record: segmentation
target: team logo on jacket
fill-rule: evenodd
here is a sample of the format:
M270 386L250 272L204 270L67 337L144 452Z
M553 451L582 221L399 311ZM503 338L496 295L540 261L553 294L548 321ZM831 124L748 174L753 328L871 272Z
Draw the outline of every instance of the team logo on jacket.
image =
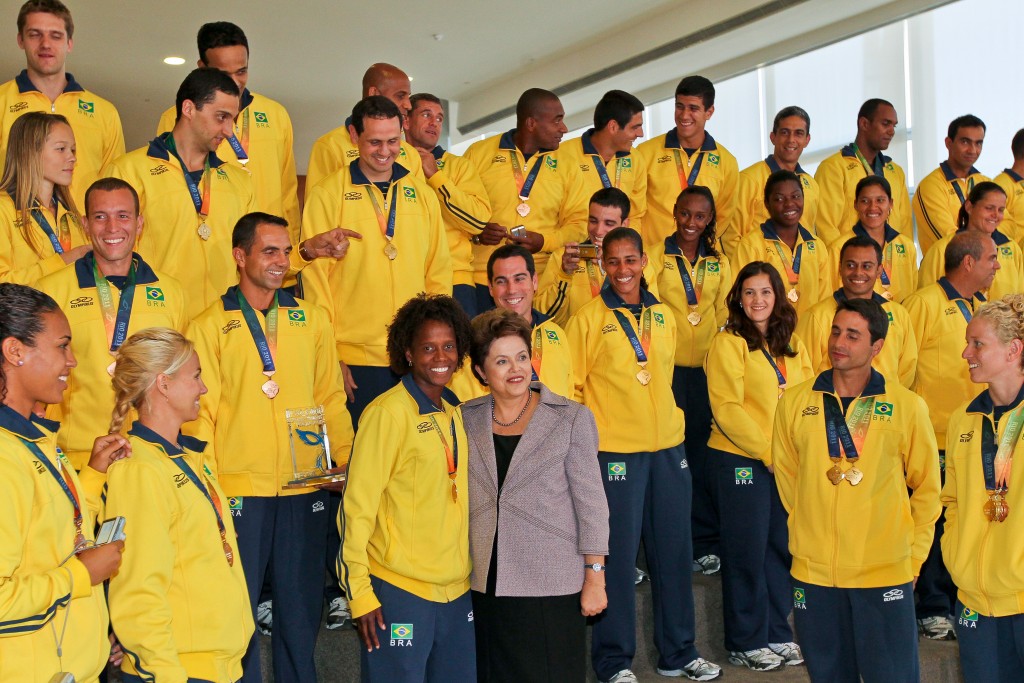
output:
M605 334L609 333L614 332L618 329L614 324L606 324L602 329L602 333Z
M720 264L717 262L707 262L707 272L712 273L720 273Z
M9 107L9 111L12 113L17 113L23 111L29 107L29 103L26 101L22 101L14 104Z
M1012 249L1009 247L1001 247L1001 254L1004 256L1011 256L1012 254Z
M966 607L964 607L958 619L958 624L963 627L976 629L978 621L979 613Z
M718 166L720 162L720 156L715 154L708 154L707 159L710 164L714 166Z
M893 315L891 311L887 311L886 314L887 314L887 318L890 324L894 323L894 319Z
M241 516L243 505L243 497L229 497L228 499L229 509L232 516L237 517Z
M444 169L446 165L446 161L443 159L436 159L435 164L438 170L442 170Z
M888 591L883 594L883 602L890 602L902 600L904 599L904 593L902 589L895 588Z
M402 157L406 157L407 156L406 152L404 148L400 148L398 156Z
M626 479L627 470L626 463L622 462L611 462L607 464L607 475L608 481L625 481Z
M318 512L322 512L326 509L323 501L315 501L312 505L312 512L314 513Z
M805 417L812 416L817 416L819 413L819 406L807 406L802 410L801 415Z
M794 609L807 609L806 604L806 597L804 589L800 587L795 587L793 593L794 605Z
M416 199L416 193L414 188L410 187L403 187L403 194L406 200L415 201Z
M893 404L885 402L876 402L874 409L874 414L886 418L890 418L893 416L894 412Z
M413 643L413 624L391 624L391 636L390 643L392 647L411 647Z
M86 296L82 296L74 298L70 302L70 308L73 309L93 305L93 298Z
M809 180L807 176L802 175L800 176L804 187L809 187L810 185Z
M549 156L545 157L545 162L548 167L554 170L557 169L557 160Z
M588 164L580 164L579 166L581 171L585 172L589 172L590 170L590 165Z
M433 429L431 423L427 421L423 421L417 425L417 432L420 434L431 433Z
M896 244L895 247L896 253L901 254L905 254L905 246L901 244Z
M959 439L960 443L967 443L972 441L974 436L974 430L965 433L961 433Z
M170 168L163 164L162 164L150 169L151 176L157 176L169 172Z
M811 240L806 242L805 243L809 251L814 251L815 249L815 241Z
M619 163L621 168L626 169L630 169L632 166L631 162L631 158L626 157L621 159L620 159Z
M751 468L742 467L740 468L735 468L735 485L753 485L753 473Z
M548 340L558 344L560 341L556 332L552 330L546 330L545 333Z
M345 151L346 158L352 159L350 158L353 158L358 157L359 153L357 149L350 149Z
M147 286L145 290L146 294L146 300L149 302L165 302L165 295L161 288L157 287L151 287Z
M95 112L95 107L93 102L90 102L79 99L78 104L78 112L86 114L92 116Z
M289 324L295 326L305 326L306 318L304 309L293 309L288 312L288 316Z
M344 199L347 201L354 201L362 199L363 194L359 192L346 192L344 195Z
M222 329L222 333L225 334L232 330L241 328L241 323L238 319L233 319L226 324Z
M659 313L653 313L653 317L656 323L660 326L664 326L665 323L663 314Z
M507 159L503 154L497 154L492 159L492 164L499 163L506 163Z
M667 155L665 155L658 158L656 163L666 163L670 161L671 157Z
M177 488L180 488L184 486L188 483L188 477L185 473L174 474L173 478Z
M267 114L264 112L254 112L254 119L256 123L257 127L269 127L269 120Z

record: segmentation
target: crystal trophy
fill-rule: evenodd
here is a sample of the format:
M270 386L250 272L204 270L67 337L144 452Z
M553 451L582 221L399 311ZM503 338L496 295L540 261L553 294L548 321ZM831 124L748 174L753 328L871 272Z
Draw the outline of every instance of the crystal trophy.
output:
M325 424L324 409L321 405L313 407L286 409L285 418L288 428L289 442L293 473L292 479L282 488L287 489L301 489L345 480L346 474L342 472L331 472L333 465L330 454L330 446Z

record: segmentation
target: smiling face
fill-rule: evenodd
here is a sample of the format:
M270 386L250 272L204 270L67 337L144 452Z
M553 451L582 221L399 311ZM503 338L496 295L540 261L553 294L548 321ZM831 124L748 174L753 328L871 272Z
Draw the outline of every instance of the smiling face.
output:
M643 112L638 112L631 119L625 127L621 127L614 120L609 123L609 129L611 132L612 145L616 152L629 152L632 148L635 141L639 138L643 136Z
M118 189L113 191L95 190L89 194L88 208L85 218L85 227L90 238L96 258L110 262L119 262L130 258L143 223L142 217L136 213L134 199L128 189Z
M773 312L776 298L769 276L764 273L759 273L746 279L742 284L740 302L744 313L763 333L767 328L767 324Z
M789 116L780 120L777 129L770 134L770 140L774 146L773 154L776 160L787 165L793 165L797 163L802 153L809 143L811 138L808 129L808 123L800 116Z
M197 420L199 413L200 397L207 393L207 388L202 380L200 362L197 354L193 352L189 360L172 375L158 375L157 381L166 399L167 408L183 423Z
M63 73L67 56L72 50L73 42L68 36L65 21L56 15L45 12L33 12L26 15L24 28L17 38L18 47L25 51L27 67L30 75L49 76Z
M843 252L840 264L840 275L843 288L848 298L870 298L879 272L879 265L877 255L874 249L870 247L849 247Z
M623 221L622 216L622 210L618 207L603 206L592 202L589 206L588 221L588 235L591 242L599 246L602 244L604 236L613 229L627 225L629 220Z
M803 212L804 202L803 190L799 182L791 180L786 180L775 184L767 198L766 207L771 218L776 226L786 229L796 228L799 224Z
M523 396L529 390L532 374L531 355L524 340L518 335L513 334L494 339L490 346L482 368L477 366L477 371L485 380L497 399L510 399Z
M371 182L383 182L391 179L393 166L401 148L401 120L397 118L380 118L364 117L363 122L363 133L357 136L354 125L349 127L350 134L355 142L359 152L359 167Z
M675 100L674 118L679 139L682 147L692 149L700 147L705 137L705 125L714 113L714 106L705 108L703 98L698 96L676 95Z
M428 389L439 391L450 381L455 371L458 360L458 349L454 331L449 324L435 320L425 320L413 336L412 345L406 352L406 358L411 364L410 371L415 382L429 394Z
M1006 205L1006 195L999 191L993 190L982 196L978 201L973 203L969 199L964 205L968 215L968 228L990 234L996 230L1003 221Z
M639 250L631 239L618 239L611 243L604 243L602 249L602 264L612 288L626 304L640 303L641 280L643 276L643 270L648 262L647 255Z
M553 98L539 104L534 115L528 118L528 122L534 139L540 149L553 150L558 148L563 136L569 131L564 123L565 112L559 99Z
M966 346L961 355L968 365L971 380L976 383L988 383L1007 374L1018 374L1020 370L1020 356L1022 344L1019 340L1013 340L1008 344L1002 342L997 336L993 322L983 317L975 317L968 323L966 331Z
M256 228L253 243L247 251L239 247L233 248L233 254L238 267L240 280L244 283L264 291L275 291L280 288L289 269L289 255L292 249L287 228L279 225L263 223Z
M236 84L240 91L246 89L248 77L248 49L242 45L233 45L206 49L205 62L201 61L196 66L207 66L218 69L228 74Z
M982 150L985 134L985 129L979 126L961 126L956 133L955 138L951 139L947 137L944 142L948 152L948 157L950 164L954 169L965 173L977 162Z
M694 194L687 194L677 201L674 208L674 215L676 227L676 239L680 246L698 244L705 230L714 217L714 212L710 203L705 197Z
M29 346L12 338L4 339L5 363L17 365L17 376L13 377L12 368L6 369L8 397L5 403L13 407L17 404L26 406L29 410L35 403L58 404L67 385L71 370L78 365L71 348L71 330L66 316L60 310L39 314L44 325Z
M869 365L874 357L880 352L883 342L881 338L872 344L867 320L857 312L846 310L836 312L828 341L828 354L834 369L840 371L849 371L863 368Z
M513 257L496 260L493 265L493 274L489 288L490 293L497 307L512 311L527 320L532 320L532 304L538 284L537 274L530 275L524 258L520 256Z
M892 201L883 188L877 185L868 185L859 192L855 200L855 208L859 220L864 227L870 230L874 230L884 226L892 208Z
M40 160L44 181L53 185L67 186L71 183L76 162L76 148L74 135L70 126L61 122L54 122L51 126L44 143L40 156Z
M437 146L443 128L444 114L442 107L438 104L424 99L419 101L407 120L406 135L409 143L417 147L430 150Z

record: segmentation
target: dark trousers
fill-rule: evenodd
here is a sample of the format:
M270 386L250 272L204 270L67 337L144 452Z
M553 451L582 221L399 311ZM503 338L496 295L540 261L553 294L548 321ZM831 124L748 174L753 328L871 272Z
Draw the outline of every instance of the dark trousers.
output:
M364 683L436 683L463 682L470 683L476 679L476 667L473 608L469 590L450 603L432 602L414 595L371 575L371 583L374 593L380 602L386 629L376 631L381 648L370 652L360 645L361 679Z
M936 523L932 544L927 557L922 566L915 590L916 600L916 618L921 619L938 616L949 617L952 613L953 607L956 601L956 588L943 561L940 544L944 529L945 509L944 506ZM939 455L942 466L940 473L943 485L945 477L944 463L945 452L940 450Z
M314 651L322 610L323 559L328 525L327 491L316 491L311 493L293 496L239 498L241 509L233 510L239 553L247 583L254 617L266 572L271 571L271 595L275 605L272 639L274 681L316 682ZM258 632L253 635L243 662L243 682L262 683Z
M476 286L472 284L457 284L453 286L453 297L471 319L477 314L477 299Z
M920 680L917 631L912 596L912 582L896 586L863 589L823 587L800 582L793 579L795 625L811 680L823 683L890 683L916 683Z
M598 456L610 513L610 533L606 587L609 607L595 619L592 634L592 666L599 679L607 679L623 669L630 668L635 654L635 561L642 536L651 578L654 616L654 640L659 653L658 668L672 670L681 668L699 656L695 644L694 609L691 578L692 552L690 529L691 476L684 446L680 445L655 452L627 453L598 452Z
M983 616L967 608L959 600L956 604L956 628L963 679L967 683L1019 683L1024 680L1024 614L996 617Z
M791 557L788 550L787 515L780 499L774 477L761 461L710 448L711 457L719 461L718 477L719 497L723 504L720 511L721 531L723 610L726 650L745 651L766 647L770 643L791 642L793 638L789 622L791 583L789 576Z
M121 683L145 683L141 677L121 672L120 677ZM214 683L208 680L189 677L186 683Z
M495 304L487 286L478 284L475 285L476 297L476 314L484 313L495 308Z
M676 405L684 411L686 419L685 436L686 451L693 483L691 514L691 528L694 560L709 554L720 555L719 542L719 501L717 477L718 459L709 456L707 443L711 430L711 412L708 394L706 373L702 367L685 367L675 366L672 387Z

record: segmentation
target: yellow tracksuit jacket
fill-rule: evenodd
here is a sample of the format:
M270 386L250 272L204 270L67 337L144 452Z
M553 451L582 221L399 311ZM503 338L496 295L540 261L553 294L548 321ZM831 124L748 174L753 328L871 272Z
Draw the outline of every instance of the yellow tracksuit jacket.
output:
M791 288L780 252L784 253L790 266L795 268L794 258L797 249L801 250L801 261L798 276L798 283L795 287L799 294L799 300L793 304L799 314L803 314L815 304L828 296L832 290L832 262L824 241L800 226L795 250L791 248L779 238L773 222L769 220L743 238L734 252L733 271L738 274L745 265L754 261L764 261L774 266L780 275L787 292Z
M578 167L582 176L587 203L583 210L589 212L589 200L595 192L605 187L599 170L598 161L604 166L610 186L619 188L629 197L630 203L629 222L631 227L642 234L642 223L647 210L647 177L646 168L641 157L632 150L628 152L617 152L614 157L608 164L604 163L590 139L595 129L591 128L580 137L562 142L556 152L560 163Z
M917 186L912 206L922 252L926 254L936 241L957 231L960 208L976 184L990 179L975 168L971 168L966 178L958 178L952 171L947 162L941 162L938 167L922 179Z
M348 127L351 123L351 116L345 119L344 125L334 129L318 138L312 148L306 175L306 194L324 179L347 166L359 157L358 149L349 134ZM423 180L422 161L414 147L403 139L396 162L420 180Z
M425 181L435 193L440 206L452 262L453 285L473 285L473 246L470 240L482 231L490 217L490 206L486 190L474 166L464 158L455 155L438 146L433 151L437 172Z
M740 239L748 233L756 229L770 217L764 201L764 193L766 182L772 173L781 170L772 154L764 159L740 171L737 189L736 212L734 220L736 239ZM817 181L797 163L796 173L800 178L804 196L804 204L801 222L814 230L819 192Z
M23 230L21 216L9 194L0 190L0 268L0 282L10 282L32 286L43 276L59 271L66 265L61 255L56 252L44 230L30 214L31 223L27 231ZM85 232L70 212L59 203L56 218L48 207L40 210L53 231L59 238L59 225L64 224L70 232L72 248L89 243Z
M917 250L912 237L901 234L886 223L885 230L885 243L882 247L883 253L883 264L890 260L889 272L890 284L888 289L894 301L901 302L919 287L918 279ZM839 289L842 285L840 274L840 260L842 245L855 236L869 236L859 221L851 230L846 232L828 246L833 264L833 287ZM879 277L876 281L874 291L881 295L887 289L882 283L879 270Z
M1019 241L1024 237L1024 178L1010 168L1006 168L992 180L1003 188L1007 195L1005 210L1005 220L1000 229L1012 238Z
M1024 292L1024 248L997 228L991 235L996 245L997 257L1000 267L995 274L992 284L984 294L988 300L997 300L1008 294L1014 294ZM920 265L918 287L922 288L937 281L944 272L945 249L956 233L955 232L938 239L925 255Z

